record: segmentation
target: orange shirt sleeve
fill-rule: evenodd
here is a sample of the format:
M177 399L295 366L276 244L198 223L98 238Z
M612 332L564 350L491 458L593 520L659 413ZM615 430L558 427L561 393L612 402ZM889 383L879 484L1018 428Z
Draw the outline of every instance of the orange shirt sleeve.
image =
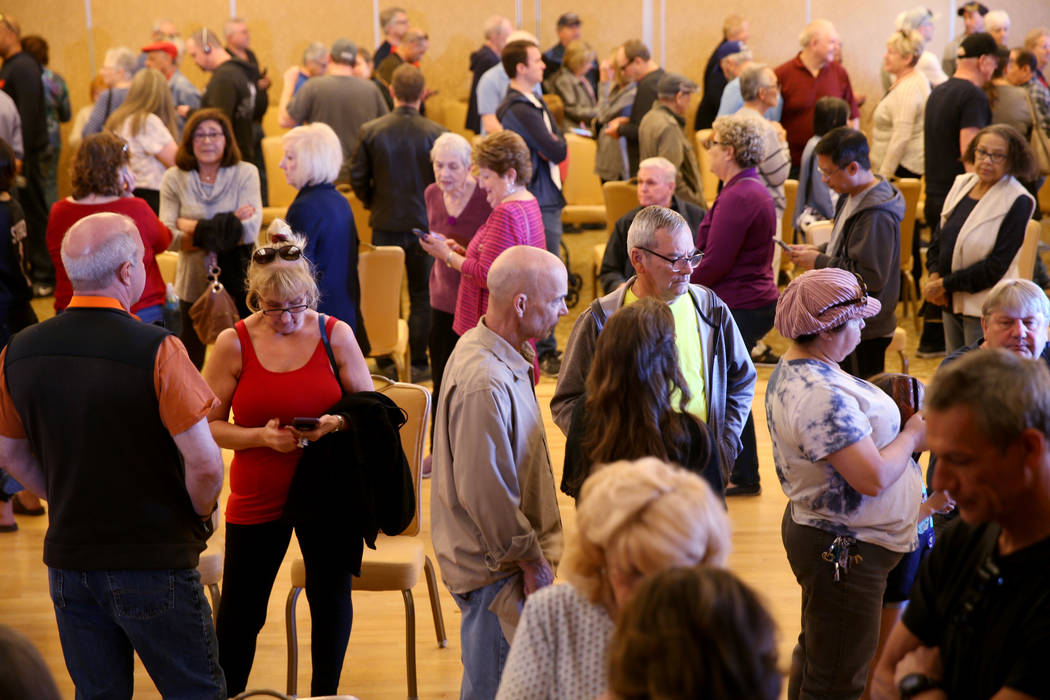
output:
M154 381L161 421L172 436L183 432L191 427L218 405L218 400L190 360L182 343L174 336L169 336L162 343L155 358Z
M3 370L7 350L6 346L0 354L0 435L12 439L26 439L26 434L21 420L16 410L8 390L6 382L6 374Z

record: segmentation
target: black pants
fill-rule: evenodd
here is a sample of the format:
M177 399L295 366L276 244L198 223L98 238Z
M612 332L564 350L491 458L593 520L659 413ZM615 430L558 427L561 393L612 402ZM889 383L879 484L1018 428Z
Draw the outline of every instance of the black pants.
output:
M54 266L46 248L46 233L48 218L48 210L45 197L45 180L40 152L27 153L23 165L23 173L25 180L25 186L16 189L13 193L21 206L25 215L27 230L27 236L25 242L25 253L29 263L31 282L52 285L55 281Z
M434 258L424 251L412 233L373 230L373 245L395 245L401 247L404 251L410 303L409 324L409 340L412 366L418 368L427 367L427 349L430 330L431 312L429 293L429 277Z
M219 254L218 260L221 270L219 279L236 304L240 317L244 318L251 314L246 304L246 275L252 247L248 245L240 245L230 251ZM202 368L204 363L206 347L194 330L189 311L196 299L184 299L180 301L181 323L181 339L191 360L198 369Z
M741 436L742 446L733 466L730 481L739 486L759 484L760 480L756 437L753 413L749 411ZM776 309L776 301L766 306L755 309L729 309L744 340L745 346L749 353L767 332L772 328Z
M889 336L881 338L873 338L861 341L850 355L843 359L840 365L843 371L861 379L867 379L872 376L883 372L885 368L885 352L892 340Z
M453 314L431 308L431 324L429 338L429 347L433 386L432 397L432 404L433 408L430 415L431 444L433 444L433 432L437 410L437 404L440 393L440 387L444 369L459 337L453 330Z
M290 542L292 526L284 520L256 525L226 524L226 548L223 576L223 591L216 624L219 648L219 660L226 677L228 692L231 697L245 690L255 653L257 635L265 622L267 607L274 581ZM312 630L311 640L312 670L311 695L336 695L352 624L351 573L325 565L332 554L306 531L296 530L306 569L306 593L311 614Z

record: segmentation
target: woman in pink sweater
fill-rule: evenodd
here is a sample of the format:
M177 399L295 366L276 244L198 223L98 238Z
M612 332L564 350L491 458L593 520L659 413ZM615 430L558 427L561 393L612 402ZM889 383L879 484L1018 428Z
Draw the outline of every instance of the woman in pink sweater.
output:
M487 275L491 264L502 251L516 245L530 245L545 249L544 227L537 200L526 188L532 170L529 150L522 138L513 131L501 131L485 137L473 152L473 162L478 168L478 184L484 191L493 210L486 221L477 231L466 248L438 233L431 233L421 240L422 247L438 261L461 272L452 329L458 336L476 325L486 310L488 302Z

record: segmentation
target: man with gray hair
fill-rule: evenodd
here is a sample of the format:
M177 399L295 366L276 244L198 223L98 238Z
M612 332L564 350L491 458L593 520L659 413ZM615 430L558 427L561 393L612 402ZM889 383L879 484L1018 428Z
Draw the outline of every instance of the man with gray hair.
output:
M470 69L472 77L468 108L465 125L469 129L476 133L481 133L481 120L478 108L478 86L482 77L489 69L500 64L500 55L513 29L511 21L501 15L493 15L486 20L484 27L484 43L479 49L470 55Z
M318 41L311 41L303 51L300 64L291 66L286 70L283 76L283 86L279 104L285 104L291 97L296 95L309 78L323 76L328 65L329 52L328 47ZM285 93L290 92L286 100Z
M462 614L461 629L463 671L461 698L494 699L525 597L552 582L563 546L561 521L543 419L534 392L532 353L528 340L547 337L566 312L567 271L557 256L534 246L514 246L502 252L492 264L487 279L489 294L488 310L475 327L460 336L443 375L434 435L431 505L433 543L443 578Z
M206 415L218 401L191 363L181 342L162 328L140 322L128 313L145 284L142 239L130 217L102 212L81 219L65 234L60 253L75 294L62 314L15 334L0 357L0 462L22 485L49 502L49 527L43 543L58 629L68 670L80 697L132 697L134 650L163 697L227 698L211 615L196 567L210 530L225 471L219 449L212 438Z
M637 180L637 196L640 205L618 219L607 241L599 275L599 279L604 293L608 294L625 284L636 273L629 255L627 246L628 232L636 216L644 207L657 206L668 208L683 216L694 239L706 212L696 204L684 200L674 194L677 171L674 165L664 157L653 157L642 161L639 166Z
M389 56L392 50L400 44L409 27L409 20L406 11L400 7L392 6L381 11L379 17L380 28L384 33L384 41L377 47L373 56L373 63L377 67Z
M799 35L801 50L794 58L782 64L775 69L783 99L783 105L781 122L786 130L793 168L797 172L805 145L813 135L813 117L816 101L824 96L838 97L850 104L850 125L858 129L860 114L848 74L842 64L835 60L839 45L839 35L830 21L817 19L809 23Z
M723 59L727 76L731 74L734 76L728 83L722 93L721 99L718 107L717 116L724 116L734 114L744 105L744 100L741 94L740 83L740 75L753 61L753 55L750 49L744 49L739 52L731 55ZM779 123L783 105L783 101L778 90L777 99L777 104L764 112L765 118Z
M298 93L293 96L286 81L281 97L278 113L278 124L285 128L291 128L300 123L322 122L330 126L339 138L343 155L343 164L337 183L349 183L350 161L357 147L359 130L365 123L390 113L385 100L375 83L356 76L357 47L351 40L341 38L335 41L326 56L328 67L326 74L309 79Z
M661 76L657 84L657 101L641 120L638 130L639 156L642 160L654 157L666 158L677 169L675 195L706 210L707 206L703 191L698 162L692 142L684 133L685 117L692 95L699 89L696 83L677 73L668 72Z
M899 697L928 699L965 697L1027 699L1050 697L1050 678L1044 669L1050 650L1050 595L1050 446L1050 376L1044 363L999 350L979 349L936 373L925 398L926 445L939 460L932 487L947 492L957 505L961 517L945 528L919 570L907 608L890 635L873 676L872 697L882 700Z
M753 119L761 125L763 137L763 153L757 165L757 169L767 190L773 199L776 211L776 238L781 238L780 226L786 205L784 184L788 177L791 165L786 133L780 122L767 120L763 114L776 107L780 99L779 82L775 72L765 64L759 63L750 65L740 73L740 87L744 105L737 111L737 115ZM774 272L779 271L780 249L776 246L774 258Z
M645 297L656 297L668 303L674 316L680 368L693 397L689 404L680 408L706 422L717 439L724 459L723 478L741 450L740 436L752 404L756 373L744 341L727 306L708 288L690 283L691 273L703 256L695 247L694 234L680 214L659 206L649 206L639 211L630 227L627 243L630 260L637 274L616 290L596 300L576 319L566 347L561 372L550 406L554 422L567 435L576 403L583 399L586 376L590 368L597 339L607 318L623 306Z
M1050 303L1044 291L1032 281L1025 279L1003 279L994 286L984 300L981 319L982 337L972 344L959 348L946 357L941 363L942 367L979 348L1003 349L1028 359L1041 358L1050 369L1050 349L1047 345L1048 329L1050 322Z

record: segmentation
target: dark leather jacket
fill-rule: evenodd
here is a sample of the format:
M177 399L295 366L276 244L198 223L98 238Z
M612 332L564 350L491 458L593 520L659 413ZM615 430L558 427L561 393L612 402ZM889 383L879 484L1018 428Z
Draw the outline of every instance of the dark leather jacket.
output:
M437 138L446 131L444 127L424 117L414 107L400 106L389 114L365 123L359 131L359 144L351 160L350 171L350 183L356 195L371 212L369 223L373 229L392 232L408 232L414 227L426 229L428 225L424 196L425 188L434 182L433 168L430 159L430 151Z

